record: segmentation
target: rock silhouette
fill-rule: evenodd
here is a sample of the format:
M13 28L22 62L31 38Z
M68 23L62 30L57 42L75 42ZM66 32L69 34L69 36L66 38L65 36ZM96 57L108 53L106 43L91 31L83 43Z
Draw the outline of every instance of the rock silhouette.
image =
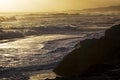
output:
M80 45L80 47L74 50L66 56L64 58L56 67L54 70L54 72L58 75L63 77L58 79L54 79L56 80L83 80L81 79L80 79L80 75L87 74L89 72L91 74L93 72L96 71L96 73L100 72L96 70L100 69L98 70L102 71L101 74L106 71L108 71L107 73L112 75L114 74L118 75L117 72L118 72L119 74L120 70L117 70L115 73L110 70L112 69L116 69L116 66L118 66L117 69L120 69L120 64L119 66L120 60L120 29L120 24L118 25L116 25L105 31L105 35L99 39L89 39L82 41L81 42L77 44L77 46ZM75 79L76 77L72 77L71 79L71 76L77 76L77 78L78 79ZM99 79L101 80L103 80L106 79L102 76L103 79ZM97 80L97 78L93 79L89 79L92 80ZM68 78L69 79L64 79L64 78ZM113 79L111 80L115 80L117 79ZM88 79L89 78L85 79L88 80ZM92 70L92 72L90 71ZM94 77L93 75L92 77Z

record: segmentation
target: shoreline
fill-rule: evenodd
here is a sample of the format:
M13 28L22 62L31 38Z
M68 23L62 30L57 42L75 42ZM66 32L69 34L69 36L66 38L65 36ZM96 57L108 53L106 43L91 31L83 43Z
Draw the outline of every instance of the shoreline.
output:
M48 46L48 47L44 47L42 49L45 49L46 50L50 46L50 42L51 44L54 44L54 47L55 45L60 45L60 46L57 47L55 47L55 49L53 51L59 50L57 52L53 53L52 50L48 53L47 54L40 54L40 52L38 51L39 53L25 54L28 55L28 57L33 57L34 58L34 56L38 57L38 59L42 60L42 59L39 59L42 58L42 55L44 55L45 58L45 55L48 57L49 57L48 59L48 61L53 61L54 62L54 60L51 60L52 58L54 58L52 55L56 55L56 54L59 54L59 56L58 57L56 56L56 58L55 58L55 64L50 64L51 65L51 67L48 65L48 67L46 67L45 71L47 69L53 69L55 65L57 65L59 60L61 60L61 58L60 57L63 57L65 54L60 54L59 49L61 48L62 49L61 47L63 46L61 46L61 43L66 42L65 45L66 47L67 48L67 46L70 46L70 45L66 45L72 42L72 41L75 41L76 42L77 40L80 40L76 38L81 38L81 37L78 37L79 35L72 35L70 36L70 35L55 35L53 36L53 35L46 35L46 36L44 35L44 36L42 35L41 37L43 36L43 38L45 38L48 39L48 41L46 41L45 42L43 41L41 42L43 45ZM42 66L42 65L33 65L33 66L28 66L28 67L18 67L18 68L17 67L12 67L12 66L11 67L1 67L1 71L2 71L2 73L0 73L0 74L3 74L5 76L5 75L9 77L11 76L12 77L14 73L19 75L19 74L25 74L25 75L21 75L21 77L23 76L23 77L28 77L26 75L30 75L28 74L29 72L34 74L34 72L36 72L40 70L40 71L43 70L43 68L45 68L45 66L47 66L47 65L44 65ZM12 53L9 55L9 54L5 54L6 55L2 54L0 56L4 55L4 57L6 57L6 60L7 58L12 59L15 58L15 54ZM25 41L30 39L33 39L34 36L31 36L31 37L27 37L25 39L20 39L20 40L25 40ZM17 59L17 58L19 55L22 55L23 56L23 54L16 54L16 61L20 59ZM34 41L38 41L39 40L39 37L37 36L35 37L35 39L38 39L38 40L34 40ZM15 40L15 42L19 42L19 39ZM51 55L51 59L49 60L50 56L47 56L47 55ZM13 42L8 42L10 44L13 43L14 41ZM12 72L12 74L10 76L9 71L10 73ZM55 39L50 39L50 38L55 38ZM18 73L22 71L23 73ZM9 46L12 47L14 45L12 44L12 46ZM72 43L72 45L76 43ZM2 52L2 50L0 50L0 52ZM4 44L4 43L1 43L1 44ZM66 53L66 51L63 52ZM38 56L41 56L40 58ZM39 74L36 74L36 75L39 75ZM10 49L8 48L9 51ZM50 36L52 36L52 37L50 37ZM27 56L25 58L27 58ZM40 61L38 61L40 63ZM26 71L24 72L24 70ZM31 72L33 70L33 72ZM45 73L47 75L47 73ZM32 75L35 76L35 75ZM67 42L67 41L69 41ZM69 50L67 49L67 50ZM55 53L57 53L55 54ZM12 55L10 56L10 55ZM57 59L59 59L57 60ZM13 63L13 61L12 62ZM38 73L40 73L38 72ZM52 76L52 74L51 75ZM2 75L1 76L2 77ZM49 36L49 37L48 36ZM48 38L49 38L49 39ZM21 42L21 41L20 41ZM28 42L28 41L27 41ZM40 43L40 42L39 42ZM18 44L18 43L17 43ZM49 45L49 46L48 45ZM8 47L8 46L7 46ZM24 47L24 46L23 46ZM71 46L72 47L72 46ZM1 48L0 48L1 49ZM24 57L23 57L24 58ZM29 59L29 58L28 58ZM44 59L44 58L43 58ZM8 65L8 64L7 64ZM26 72L27 71L27 72ZM27 73L28 72L28 73ZM3 74L4 73L4 74ZM41 74L42 75L42 74ZM49 75L48 75L49 76ZM19 77L18 78L19 78Z

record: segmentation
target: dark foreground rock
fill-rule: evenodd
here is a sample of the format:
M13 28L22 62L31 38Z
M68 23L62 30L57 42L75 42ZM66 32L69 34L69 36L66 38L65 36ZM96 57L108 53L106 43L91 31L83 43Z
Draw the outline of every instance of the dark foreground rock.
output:
M111 29L106 30L105 35L99 39L88 39L80 42L77 46L80 45L80 47L74 50L63 59L54 70L54 72L58 75L63 77L59 78L61 77L58 77L55 79L52 80L119 80L120 78L120 25L116 25L110 28ZM48 79L47 79L45 80L50 80Z

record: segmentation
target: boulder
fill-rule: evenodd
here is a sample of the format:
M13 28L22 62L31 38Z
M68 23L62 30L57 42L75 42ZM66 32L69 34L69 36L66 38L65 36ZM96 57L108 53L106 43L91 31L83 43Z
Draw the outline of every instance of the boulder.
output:
M120 39L120 25L116 25L110 28L111 29L106 30L105 35L106 36L104 36L99 39L89 39L82 41L76 45L81 45L79 46L81 47L77 48L70 53L66 56L64 58L55 68L53 71L58 75L64 77L77 76L82 74L89 69L92 65L99 64L116 64L120 63L120 41L119 43Z

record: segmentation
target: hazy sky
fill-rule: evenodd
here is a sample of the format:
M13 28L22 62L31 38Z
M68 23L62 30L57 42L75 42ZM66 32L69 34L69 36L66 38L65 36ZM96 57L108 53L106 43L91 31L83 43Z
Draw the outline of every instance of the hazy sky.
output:
M34 12L32 11L39 12L51 11L55 11L70 10L78 10L86 8L96 7L105 6L116 5L120 5L120 0L0 0L0 12L24 12L22 11L27 12L32 12L30 11Z

